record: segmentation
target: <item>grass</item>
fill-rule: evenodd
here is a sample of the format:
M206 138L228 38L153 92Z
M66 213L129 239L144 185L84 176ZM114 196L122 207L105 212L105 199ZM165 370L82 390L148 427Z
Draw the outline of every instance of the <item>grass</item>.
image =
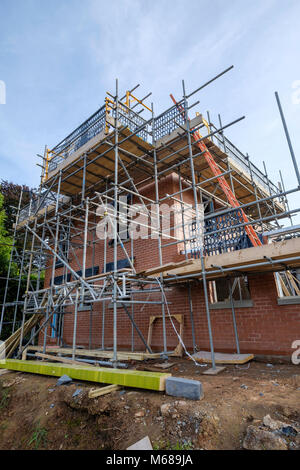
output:
M80 426L81 422L81 420L82 419L78 418L73 419L75 418L67 420L66 419L66 423L68 427L68 428L72 429L77 427Z
M4 422L0 424L0 429L1 431L5 431L8 427L8 424L5 422Z
M47 435L48 431L44 428L41 428L39 422L36 427L28 444L30 447L33 443L36 450L40 448L41 444L45 446L45 445L47 441Z
M1 410L5 409L8 405L9 401L9 391L8 389L4 389L1 394L0 403L0 410Z
M159 441L153 444L153 449L156 450L192 450L193 448L193 444L190 442L183 442L177 441L176 444L171 444L168 440L167 442L163 441Z
M81 435L79 434L77 434L73 436L72 439L74 445L78 446L80 444L81 440Z
M168 447L167 450L192 450L193 448L193 446L191 442L186 442L180 443L182 442L177 441L175 445L171 446Z

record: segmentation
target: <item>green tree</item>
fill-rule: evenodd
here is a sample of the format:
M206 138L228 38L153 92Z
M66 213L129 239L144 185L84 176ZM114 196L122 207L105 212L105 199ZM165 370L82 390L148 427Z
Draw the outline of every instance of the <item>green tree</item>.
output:
M21 191L23 191L21 204L21 208L29 204L32 192L26 185L19 185L6 181L2 180L0 188L0 304L2 304L5 295L6 287L6 279L8 276L10 257L12 248L14 250L13 254L5 303L11 304L5 306L4 323L1 335L1 340L6 339L12 332L12 327L15 323L15 328L18 328L22 318L23 313L23 309L22 305L13 304L16 300L23 301L27 283L27 274L23 270L21 274L21 263L18 261L22 255L23 247L24 249L25 234L25 230L18 230L14 242L13 241L14 225L16 221L16 208L18 207ZM31 285L34 290L37 280L36 268L32 270L31 277ZM27 236L26 249L30 251L31 243L31 235ZM43 286L43 280L44 274L42 271L40 279L40 286ZM2 306L0 306L0 317L1 315ZM18 253L18 258L15 253Z
M7 230L5 226L6 218L6 214L3 208L4 201L4 197L0 192L0 273L2 277L6 275L8 267L9 262L12 243L12 239L6 234L8 234Z
M0 318L2 311L2 306L6 291L5 303L11 303L17 301L17 293L19 289L19 294L18 301L23 300L23 296L26 288L26 276L23 272L19 283L20 266L16 263L14 255L9 273L9 267L11 252L13 244L13 236L16 211L15 209L18 205L21 191L23 188L22 206L28 204L30 196L30 191L28 187L14 184L2 180L0 188L0 306ZM15 327L18 327L22 316L22 308L14 305L6 305L3 318L4 322L1 334L1 340L6 339L12 332L12 327L14 320L16 320ZM24 232L20 232L14 243L15 248L20 254L23 248L24 236ZM7 293L6 290L6 280L9 274L9 279Z
M12 246L12 238L7 235L7 230L5 224L7 218L4 208L3 210L4 201L4 197L0 192L0 305L3 302L4 296L9 263ZM3 334L6 338L7 334L7 328L5 324L3 330ZM2 304L0 309L0 316L2 309ZM11 296L7 295L7 299ZM13 269L15 271L14 266Z
M6 180L1 180L0 190L4 198L3 207L5 211L6 215L4 225L9 235L12 236L13 234L13 226L15 222L16 214L16 208L18 207L21 191L23 192L22 195L21 207L23 207L29 203L32 192L28 186L24 185L20 185L10 182Z

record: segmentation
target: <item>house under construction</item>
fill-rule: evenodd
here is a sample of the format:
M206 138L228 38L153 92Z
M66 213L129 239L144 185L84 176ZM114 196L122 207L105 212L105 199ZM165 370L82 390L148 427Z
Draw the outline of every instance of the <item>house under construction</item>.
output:
M24 250L12 248L10 267L16 260L19 267L19 285L14 303L7 303L6 295L10 280L9 271L1 311L0 332L6 321L6 311L15 312L10 325L14 340L10 344L6 354L20 357L26 348L27 354L55 352L80 360L95 360L116 365L125 360L175 356L209 350L213 369L216 363L215 352L289 356L293 352L292 343L299 338L300 328L300 226L293 225L293 217L300 209L290 209L287 197L300 189L299 173L278 95L277 100L298 184L295 188L286 189L282 180L276 185L269 179L265 164L262 172L225 136L226 130L244 118L229 122L211 122L210 115L198 112L197 94L229 70L228 69L194 91L187 92L183 81L183 97L177 100L171 95L170 108L157 115L147 96L138 98L138 86L120 95L117 80L115 91L107 94L103 106L74 131L52 149L46 147L42 160L41 182L29 205L24 206L20 197L14 230L15 239L22 236ZM20 299L20 282L27 275L26 296ZM31 284L33 273L37 282Z

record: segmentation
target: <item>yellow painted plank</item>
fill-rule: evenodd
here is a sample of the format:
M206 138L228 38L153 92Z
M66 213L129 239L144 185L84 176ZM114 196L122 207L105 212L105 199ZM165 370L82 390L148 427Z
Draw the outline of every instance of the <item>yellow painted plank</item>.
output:
M60 377L63 375L67 375L73 379L101 383L113 384L131 387L162 391L165 390L165 382L166 378L172 375L167 373L136 371L138 370L127 370L100 368L92 366L85 366L49 363L34 361L27 361L8 359L0 362L0 368L45 375Z

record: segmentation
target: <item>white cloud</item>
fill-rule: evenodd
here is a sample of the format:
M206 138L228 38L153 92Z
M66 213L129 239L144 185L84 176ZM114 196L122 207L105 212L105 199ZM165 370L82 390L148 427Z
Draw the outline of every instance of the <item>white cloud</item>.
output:
M161 2L153 3L133 1L113 2L104 8L102 3L91 1L91 14L98 27L90 36L91 55L101 68L104 82L108 84L117 76L122 82L123 86L131 86L141 79L155 91L165 87L185 76L196 75L199 70L207 69L209 63L217 63L223 55L239 41L245 31L238 21L225 22L219 15L214 22L216 27L212 29L205 25L205 20L201 22L201 5L197 2L189 2L189 9L184 2ZM197 19L191 15L196 11ZM147 10L145 4L150 5Z

